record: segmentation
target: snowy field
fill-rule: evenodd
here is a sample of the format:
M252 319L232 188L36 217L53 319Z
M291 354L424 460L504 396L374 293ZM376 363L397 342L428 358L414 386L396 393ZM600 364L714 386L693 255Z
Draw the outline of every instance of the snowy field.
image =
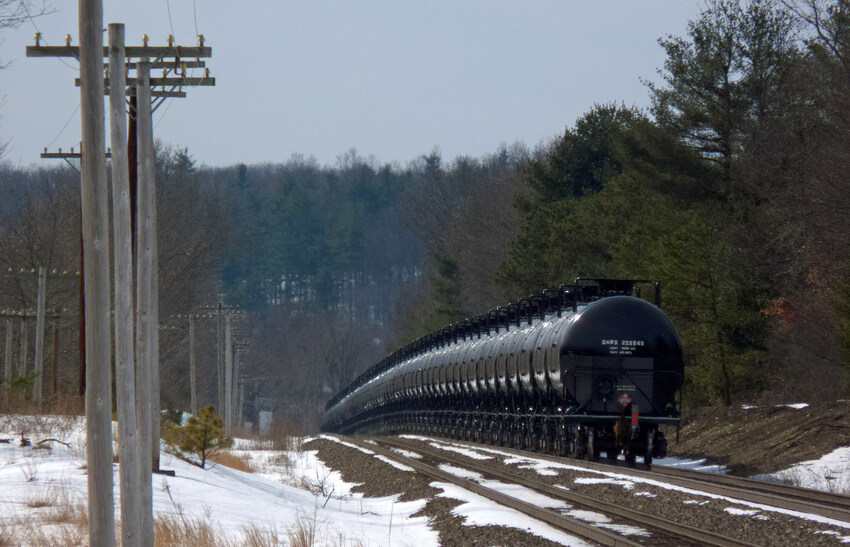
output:
M395 496L368 499L350 491L353 486L318 461L314 452L304 450L272 451L270 443L238 439L231 452L255 471L245 472L214 463L204 470L163 451L161 467L175 471L176 476L153 475L154 513L160 525L180 523L191 528L204 528L213 533L217 544L292 544L294 538L304 538L314 545L405 546L423 547L438 544L437 534L428 527L426 517L413 517L424 505L425 501L399 502ZM84 422L80 418L0 416L0 438L10 442L0 444L0 544L29 545L86 544L87 526L85 522L86 487ZM441 495L463 502L452 511L470 525L496 524L519 528L564 544L583 545L580 540L449 484L431 483L443 491ZM850 457L850 448L833 452L817 462L805 462L779 474L772 480L797 480L808 486L834 490L844 484ZM434 447L475 455L478 459L505 458L547 476L566 466L530 457L521 458L489 448L472 449L460 443L434 442ZM616 483L634 495L645 495L640 481L610 473L603 473L580 480ZM741 518L761 518L772 510L754 504L741 504ZM574 515L607 528L604 515ZM701 462L669 459L662 463L699 467ZM561 501L546 499L539 504L568 510ZM117 464L114 477L117 522L119 516ZM37 446L21 446L21 432L34 445L43 439L52 439ZM694 492L694 503L703 503L713 497ZM642 529L620 531L640 537ZM510 495L512 485L495 485ZM653 486L676 488L653 480ZM446 469L458 475L469 472ZM397 465L403 471L413 471Z
M367 498L350 492L352 485L343 482L338 473L329 470L309 451L280 451L252 448L259 443L237 439L233 452L247 459L259 472L249 473L212 463L204 470L163 451L161 468L175 471L177 476L153 475L153 500L155 517L161 521L187 523L190 528L206 527L216 536L216 544L244 544L248 536L263 536L262 545L290 544L294 538L306 538L314 545L419 546L438 545L437 534L428 527L426 518L410 516L422 508L424 501L400 503L395 497ZM51 417L7 417L0 424L0 437L12 442L0 444L0 545L86 545L87 529L84 520L87 491L85 464L85 436L83 420ZM50 449L36 449L20 446L21 430L33 444L48 437L69 445L53 441L45 443ZM115 516L119 520L117 464L114 475Z

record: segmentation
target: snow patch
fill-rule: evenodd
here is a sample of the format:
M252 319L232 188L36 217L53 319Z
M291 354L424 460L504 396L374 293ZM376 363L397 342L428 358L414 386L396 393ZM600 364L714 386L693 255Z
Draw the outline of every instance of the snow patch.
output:
M727 507L723 510L733 515L748 516L753 516L759 513L759 510L749 509L742 509L734 507Z
M382 455L375 455L374 457L379 460L392 466L393 467L402 471L411 472L415 472L415 469L409 466L386 457Z
M394 452L400 455L410 459L422 459L422 455L417 453L402 449L398 448L389 448Z
M576 547L590 547L588 543L574 536L569 535L544 523L526 516L518 511L500 505L474 493L449 483L431 482L430 486L443 490L438 496L458 500L461 504L453 509L451 513L464 519L464 524L468 526L502 526L514 528L528 532L553 542Z
M476 460L485 460L494 459L490 456L484 455L472 449L460 447L448 444L432 442L431 441L430 446L441 450L455 452Z
M689 495L699 496L703 498L721 500L747 506L767 512L774 512L842 528L850 529L850 523L814 514L788 510L767 505L739 500L690 488L681 487L659 480L636 477L614 472L594 470L572 464L552 461L529 457L523 457L501 450L483 447L474 447L481 452L501 456L507 461L521 462L539 466L543 468L581 472L603 478L616 479L623 482L624 488L630 488L625 484L631 484L633 489L636 483L649 486L655 486L667 490L680 492ZM662 466L664 461L670 459L665 458L656 462ZM458 442L455 446L462 447L467 446ZM850 462L850 452L847 456ZM850 481L850 474L848 474L848 481Z
M842 494L850 494L850 452L850 447L841 447L825 455L820 459L801 462L789 468L776 473L756 475L753 479L792 485L800 487Z
M361 447L358 445L345 441L333 436L327 435L320 435L319 438L336 442L342 445L350 448L355 449L365 454L369 455L373 455L377 454L374 451Z
M447 464L439 464L438 468L443 471L457 477L468 480L478 481L483 480L483 476L477 472L463 468L461 468Z

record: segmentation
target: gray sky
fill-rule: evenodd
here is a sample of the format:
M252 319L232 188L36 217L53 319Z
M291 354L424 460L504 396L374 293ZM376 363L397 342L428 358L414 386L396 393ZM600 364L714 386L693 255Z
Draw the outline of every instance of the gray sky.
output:
M195 45L196 26L214 52L208 64L217 86L190 89L186 99L169 99L154 115L155 137L184 148L201 164L212 165L284 161L294 154L314 157L322 164L334 164L338 156L351 148L382 163L405 163L438 147L446 160L461 155L479 157L518 140L532 146L558 135L594 104L613 101L644 107L650 102L641 78L657 81L665 56L656 39L665 35L685 35L687 21L696 17L704 4L697 0L562 0L558 1L434 0L416 2L393 0L232 1L206 0L104 0L104 23L125 22L127 45L141 45L141 34L148 33L151 45L163 44L172 30L178 45ZM73 84L79 67L73 59L25 58L24 47L33 44L33 24L0 33L0 59L13 64L0 72L0 139L12 141L6 160L21 166L44 164L38 156L43 148L79 146L79 91ZM57 13L34 20L48 45L61 45L67 32L78 45L76 1L52 0Z

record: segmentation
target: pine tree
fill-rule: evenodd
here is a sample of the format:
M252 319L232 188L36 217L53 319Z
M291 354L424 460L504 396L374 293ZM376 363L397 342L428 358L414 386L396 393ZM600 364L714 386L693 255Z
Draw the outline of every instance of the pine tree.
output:
M232 439L225 436L225 432L222 419L214 413L214 405L209 405L199 410L199 415L188 418L186 426L181 427L171 422L167 422L163 434L164 439L169 443L178 447L181 451L197 455L200 460L200 467L203 469L207 460L213 454L232 445Z

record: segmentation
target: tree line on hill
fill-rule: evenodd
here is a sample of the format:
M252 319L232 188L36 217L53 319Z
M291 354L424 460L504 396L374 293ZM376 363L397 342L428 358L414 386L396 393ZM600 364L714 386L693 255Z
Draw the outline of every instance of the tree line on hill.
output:
M403 166L383 164L348 151L330 166L296 155L285 162L217 168L198 166L187 150L157 143L159 221L162 399L167 406L187 409L189 392L187 313L198 313L199 406L216 402L218 325L209 308L220 302L250 312L238 329L247 346L239 357L246 419L256 421L258 410L270 410L306 429L316 428L324 401L387 352L430 331L579 276L657 279L663 283L663 305L678 327L686 349L686 405L728 404L745 399L836 398L847 395L850 351L850 233L847 229L850 161L850 3L846 0L712 0L681 36L659 40L667 56L659 83L647 85L652 107L647 111L616 104L597 104L557 138L532 150L518 143L481 158L459 157L447 162L436 149ZM79 261L79 178L70 167L24 169L0 165L0 267L76 268ZM48 308L63 310L58 392L76 394L76 280L71 277L49 281ZM4 276L0 281L0 308L34 308L34 279Z
M667 55L660 83L647 85L652 105L648 112L613 104L596 105L551 143L518 162L502 195L496 180L474 187L449 207L424 209L432 218L416 225L425 242L429 294L422 299L431 314L422 316L419 332L477 313L500 292L513 299L582 276L658 279L663 283L664 305L679 329L687 352L686 405L728 404L743 399L835 398L847 395L850 340L850 234L846 222L850 200L848 141L850 125L850 1L714 0L688 25L686 35L659 40ZM443 181L427 179L434 195ZM492 240L494 225L503 241Z

